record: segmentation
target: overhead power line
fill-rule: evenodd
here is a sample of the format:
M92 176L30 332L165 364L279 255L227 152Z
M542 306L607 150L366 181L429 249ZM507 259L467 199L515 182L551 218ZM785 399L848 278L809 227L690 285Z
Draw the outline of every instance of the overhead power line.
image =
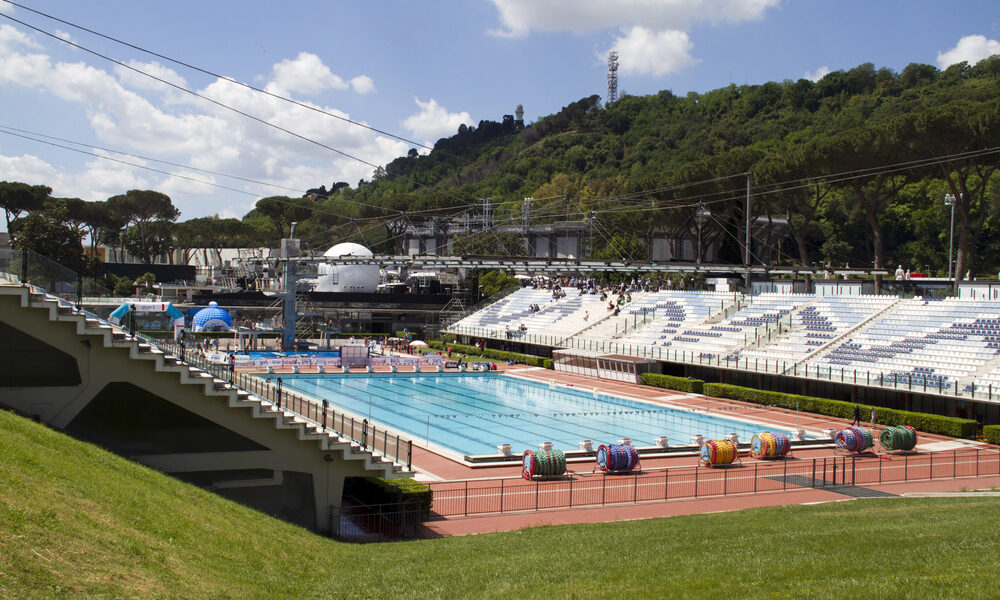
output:
M69 45L126 69L203 100L219 107L237 114L301 140L378 170L382 167L344 151L256 116L173 82L167 80L111 57L59 36L6 14L0 12L0 16L60 42ZM386 170L387 173L405 180L416 186L426 188L436 193L460 202L468 202L465 198L440 190L434 186L422 183L404 175L397 174ZM11 0L0 0L6 2Z

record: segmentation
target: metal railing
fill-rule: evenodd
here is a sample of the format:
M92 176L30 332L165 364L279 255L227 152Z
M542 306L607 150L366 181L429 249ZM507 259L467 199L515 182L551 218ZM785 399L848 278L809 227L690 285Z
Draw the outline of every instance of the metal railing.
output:
M179 344L171 340L155 339L139 334L138 338L181 360L188 365L199 369L222 381L271 403L279 410L288 411L309 421L322 433L329 431L357 443L362 450L376 452L401 465L405 465L408 471L412 469L412 440L378 427L366 419L332 408L327 401L318 401L284 389L281 376L262 378L257 375L236 372L233 365L211 362L199 353L186 349L182 352Z
M666 468L660 471L630 474L580 473L549 480L502 479L498 481L472 480L428 483L433 492L432 517L439 518L457 516L631 503L663 501L686 498L714 497L809 488L842 490L847 494L852 487L899 482L975 477L1000 474L1000 449L977 449L875 456L848 455L800 460L758 461L713 468L699 466Z
M340 507L339 511L332 510L331 517L339 520L337 539L344 541L359 543L374 542L419 538L423 530L422 524L426 519L426 510L422 503L413 501L389 504L367 505L355 500L351 500Z

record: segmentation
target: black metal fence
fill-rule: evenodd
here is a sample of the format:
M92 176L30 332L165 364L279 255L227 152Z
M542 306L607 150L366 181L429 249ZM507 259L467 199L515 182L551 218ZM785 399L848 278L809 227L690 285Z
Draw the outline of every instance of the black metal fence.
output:
M712 497L807 488L840 488L898 482L1000 475L1000 449L982 449L883 455L848 455L800 460L792 458L775 461L752 461L714 468L700 466L672 467L657 471L628 474L576 473L548 480L540 479L473 480L429 483L433 493L433 513L439 517L542 510L546 509L659 501L684 498Z
M326 401L319 401L291 392L283 387L283 379L279 376L262 378L258 375L235 372L235 366L211 362L199 353L185 349L183 360L188 364L274 404L276 408L287 410L315 423L321 431L330 431L358 443L362 449L377 452L401 465L405 465L407 470L412 469L412 440L375 426L366 419L360 419L331 407ZM182 352L179 344L171 340L156 339L140 336L145 341L174 356L181 357Z
M388 541L421 537L422 523L426 517L426 511L420 501L375 505L366 505L355 500L346 498L337 515L331 517L339 517L338 532L337 536L340 540L359 543Z

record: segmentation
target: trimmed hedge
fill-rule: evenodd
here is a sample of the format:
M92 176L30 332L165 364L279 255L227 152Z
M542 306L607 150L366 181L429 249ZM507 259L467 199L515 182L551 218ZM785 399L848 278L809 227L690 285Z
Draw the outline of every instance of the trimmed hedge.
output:
M641 373L641 380L642 384L660 388L699 394L703 394L704 381L691 378L671 376L667 375L652 373Z
M983 427L983 435L987 442L994 444L1000 444L1000 425L988 425Z
M704 385L704 395L769 406L773 406L795 410L797 405L799 410L852 420L855 403L814 397L759 390L726 384L709 383ZM951 417L879 407L875 407L879 425L909 425L920 431L960 438L971 438L975 435L977 424L974 420ZM861 405L862 420L867 420L871 409L871 405Z
M374 505L400 503L407 503L412 500L419 500L421 514L424 519L429 517L432 501L432 493L429 487L410 478L388 479L371 477L373 478L360 478L354 485L353 490L364 503Z
M488 349L481 350L474 346L459 344L450 344L452 351L474 357L480 356L504 362L511 361L528 365L552 369L553 367L553 360L548 358L500 350ZM444 351L447 347L444 342L435 340L428 343L429 347L436 350Z

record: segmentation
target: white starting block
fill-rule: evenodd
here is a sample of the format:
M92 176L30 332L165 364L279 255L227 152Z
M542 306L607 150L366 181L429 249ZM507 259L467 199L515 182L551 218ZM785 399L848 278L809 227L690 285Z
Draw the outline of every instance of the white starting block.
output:
M662 448L667 448L669 445L669 436L658 436L655 441L657 445Z
M512 446L510 443L504 443L497 446L497 450L499 454L506 456L511 456L512 452L511 450Z
M550 451L553 447L553 443L550 441L546 441L541 443L538 445L539 450Z
M591 439L586 439L581 441L578 445L580 450L588 452L593 452L593 443Z
M738 445L739 443L739 435L736 433L731 433L726 436L726 440L727 439Z
M824 430L823 434L827 437L832 440L836 437L837 430L836 430L832 428L829 428Z
M694 435L690 438L692 443L693 444L699 447L703 444L704 438L705 437L701 434L698 434Z
M627 445L632 445L632 439L629 437L624 437L619 440L618 439L618 444Z
M797 441L801 441L805 440L805 432L803 429L799 429L795 431L794 430L793 436Z

